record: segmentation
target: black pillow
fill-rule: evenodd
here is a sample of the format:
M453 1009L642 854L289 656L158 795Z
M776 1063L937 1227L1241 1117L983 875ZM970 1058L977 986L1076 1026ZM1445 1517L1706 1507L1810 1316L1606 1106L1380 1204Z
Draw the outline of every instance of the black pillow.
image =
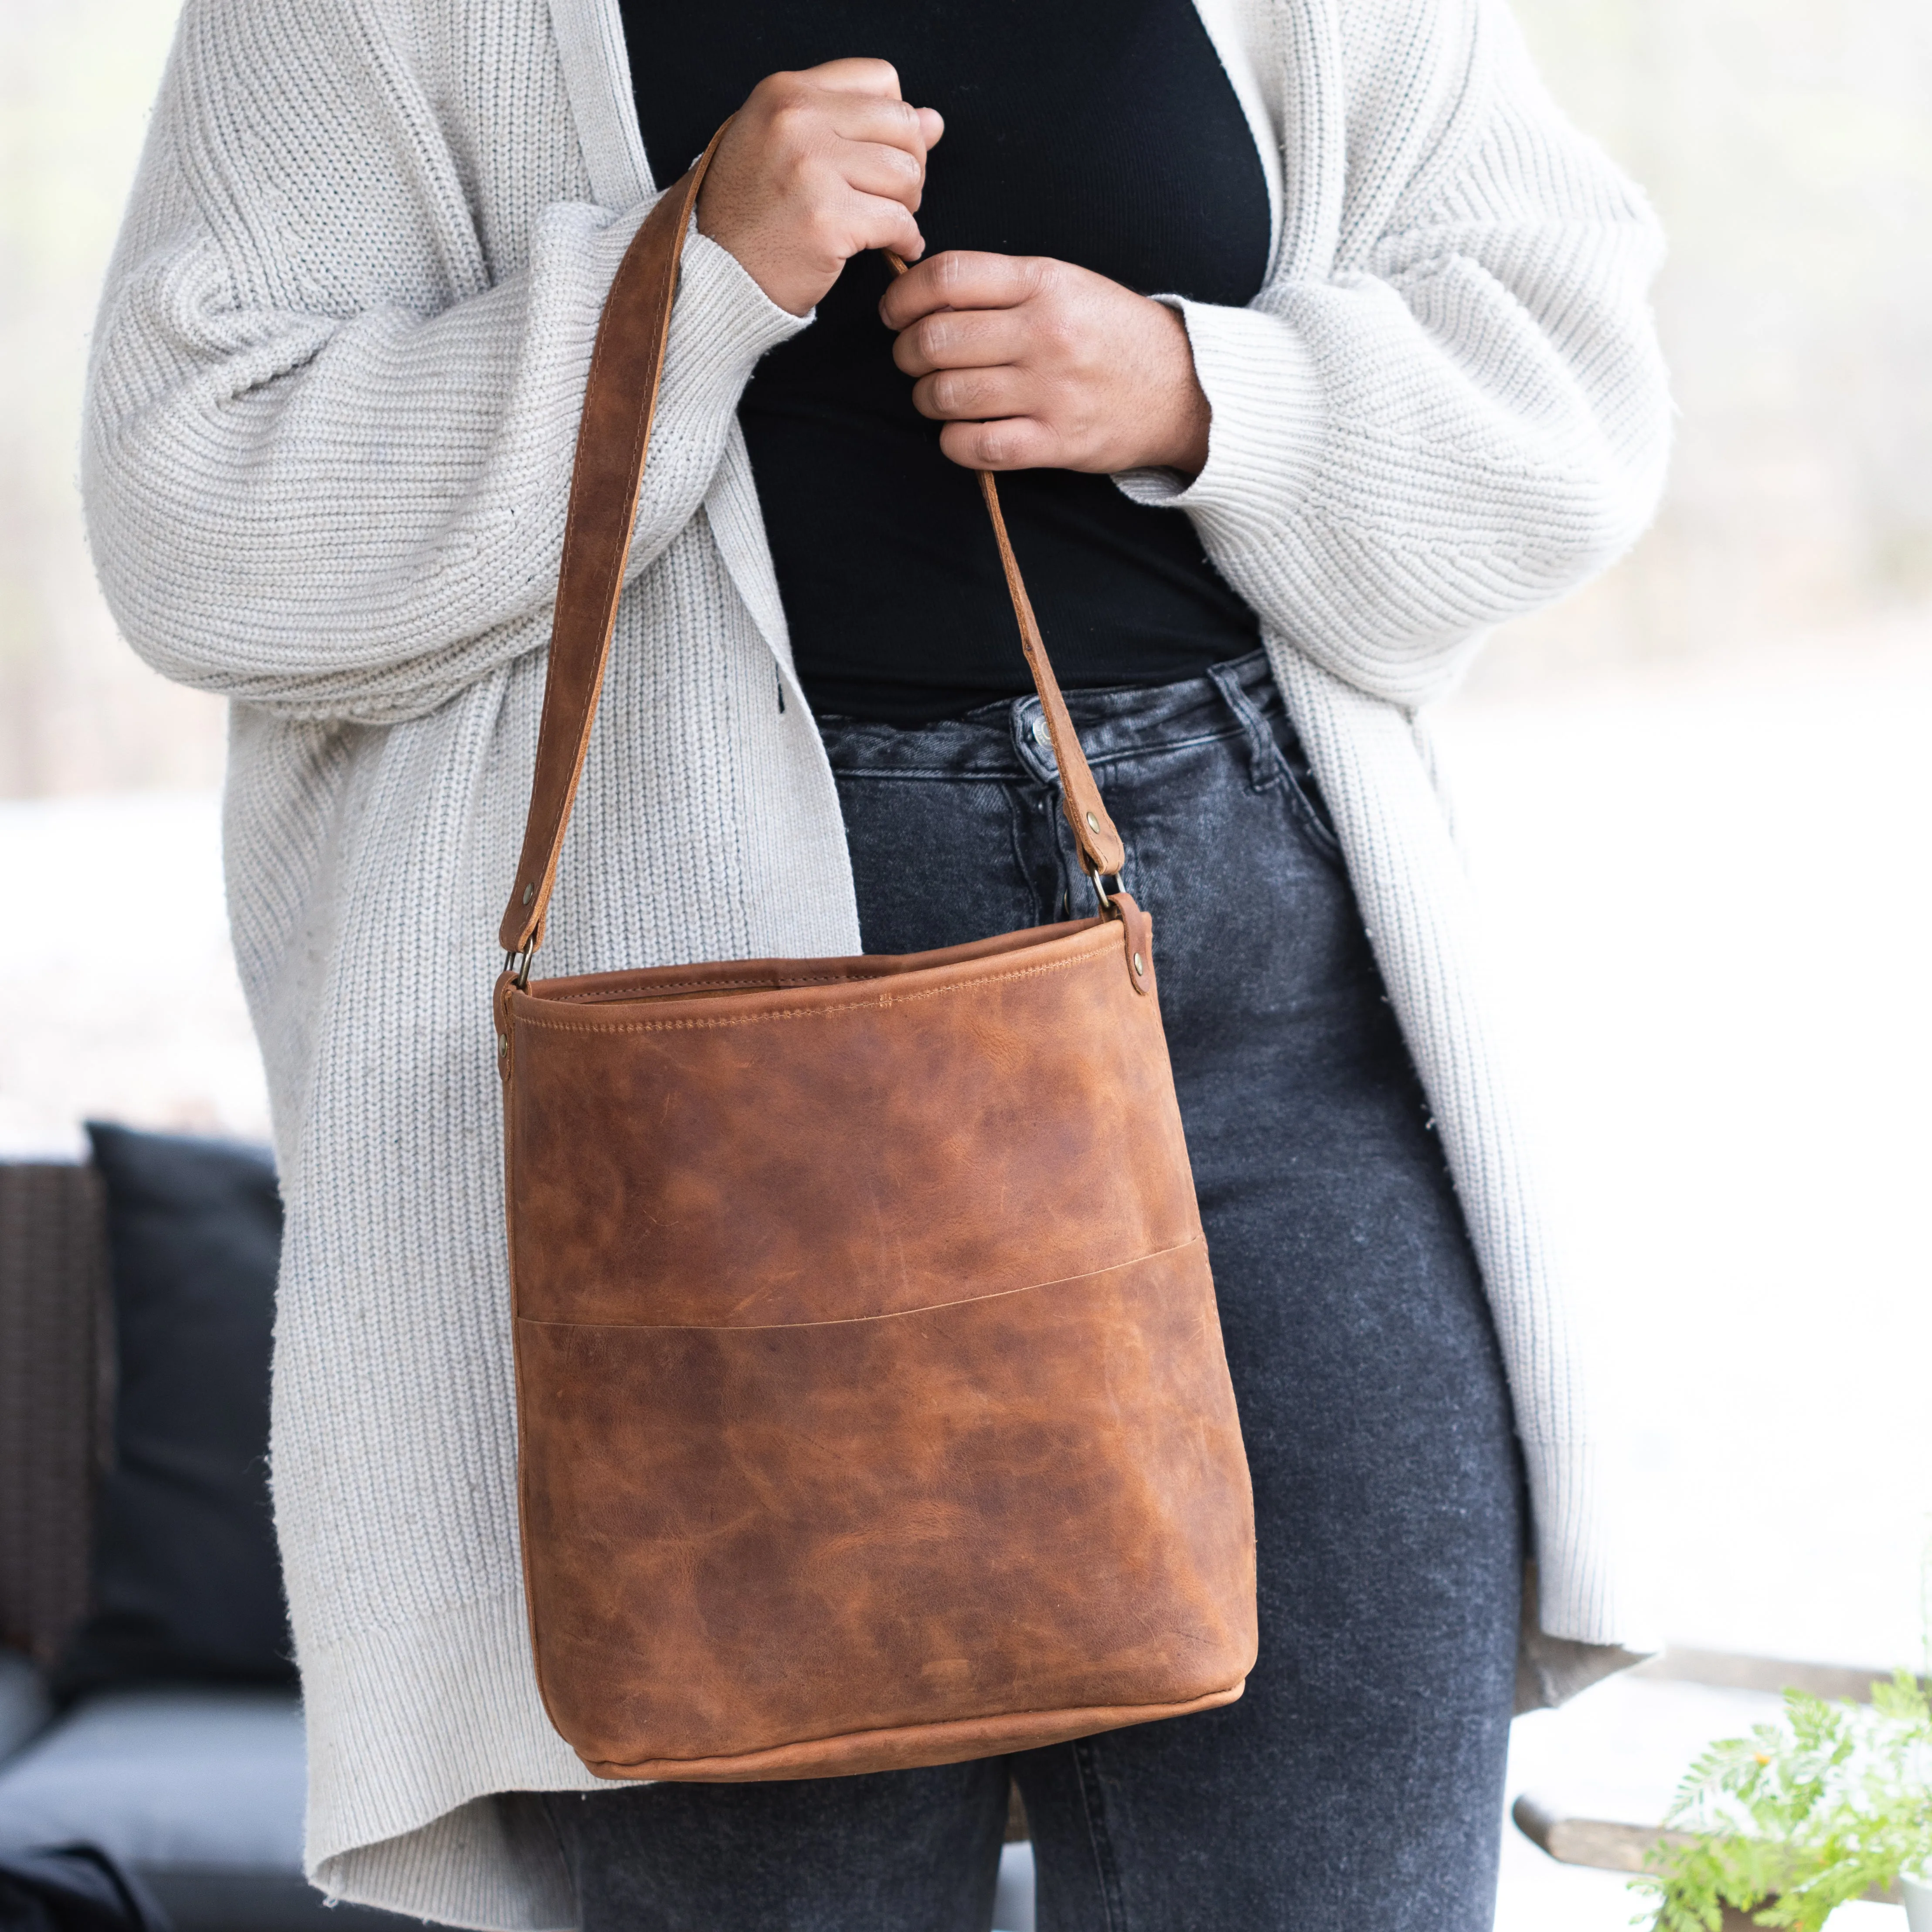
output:
M0 1858L0 1932L172 1932L172 1922L142 1880L101 1849L92 1844L77 1844Z
M113 1466L100 1484L94 1527L94 1605L54 1674L54 1693L64 1701L106 1686L173 1682L288 1683L294 1676L267 1479L270 1356L282 1213L272 1160L266 1150L221 1142L143 1132L92 1122L87 1127L106 1192L117 1366Z

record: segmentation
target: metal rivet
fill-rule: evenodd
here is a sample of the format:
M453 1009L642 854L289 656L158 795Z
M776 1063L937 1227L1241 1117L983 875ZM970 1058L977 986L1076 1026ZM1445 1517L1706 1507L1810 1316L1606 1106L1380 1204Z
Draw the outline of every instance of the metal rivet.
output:
M1100 830L1100 826L1094 814L1090 812L1085 814L1086 824L1090 830L1097 834Z
M521 896L521 903L526 907L532 902L536 896L536 887L532 883L526 885Z
M500 1057L507 1054L509 1046L508 1036L500 1033L498 1036L498 1042Z
M1048 746L1051 743L1051 732L1049 724L1042 712L1034 716L1031 728L1031 735L1036 743L1042 746Z
M1137 976L1144 977L1145 969L1141 954L1137 951L1132 955L1133 968Z

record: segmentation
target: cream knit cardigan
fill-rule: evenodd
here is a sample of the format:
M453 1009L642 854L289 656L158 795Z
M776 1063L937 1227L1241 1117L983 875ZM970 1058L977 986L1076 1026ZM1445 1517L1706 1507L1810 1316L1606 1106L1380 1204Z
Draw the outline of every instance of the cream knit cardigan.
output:
M594 1784L544 1720L532 1679L519 1564L497 1087L488 1004L530 777L575 421L602 298L651 194L614 0L188 0L102 308L85 434L84 489L100 578L126 637L164 673L233 700L226 839L232 926L270 1079L288 1221L274 1367L274 1497L308 1713L310 1871L332 1893L474 1928L552 1928L573 1922L570 1891L528 1792ZM1276 230L1268 284L1246 310L1181 305L1214 417L1210 460L1196 482L1126 476L1129 493L1190 514L1220 569L1261 616L1276 673L1340 827L1364 919L1429 1095L1488 1284L1527 1461L1540 1577L1523 1677L1528 1701L1546 1701L1626 1658L1594 1446L1565 1314L1480 994L1470 908L1414 714L1453 683L1486 627L1574 586L1633 541L1658 493L1669 413L1646 296L1660 244L1640 197L1551 106L1498 0L1198 0L1267 164ZM549 971L858 950L853 891L833 784L798 688L735 406L758 356L797 328L720 249L692 243L608 684L550 920Z

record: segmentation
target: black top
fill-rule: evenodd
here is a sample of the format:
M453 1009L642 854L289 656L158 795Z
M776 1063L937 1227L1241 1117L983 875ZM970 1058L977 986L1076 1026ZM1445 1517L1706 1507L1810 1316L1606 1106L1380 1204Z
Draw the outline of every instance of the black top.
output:
M956 247L1066 259L1138 290L1240 306L1264 281L1270 230L1266 183L1248 123L1190 0L728 0L704 8L620 0L629 46L641 129L654 177L668 184L765 74L860 54L892 62L908 100L940 110L946 132L931 157L920 224L930 254ZM939 426L918 416L876 310L890 270L872 254L850 262L807 328L760 362L740 408L801 681L815 711L909 724L947 716L1031 688L975 480L939 452ZM1185 514L1133 504L1105 476L1038 470L1000 478L1012 538L1061 683L1070 688L1153 684L1186 676L1256 647L1255 616L1211 567Z

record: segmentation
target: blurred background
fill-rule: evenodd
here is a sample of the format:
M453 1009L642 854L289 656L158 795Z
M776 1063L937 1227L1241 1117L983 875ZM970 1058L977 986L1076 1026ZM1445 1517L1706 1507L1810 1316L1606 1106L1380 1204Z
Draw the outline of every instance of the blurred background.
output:
M1558 98L1650 190L1672 242L1658 300L1682 415L1672 488L1658 523L1626 563L1562 607L1504 629L1437 724L1544 1127L1546 1164L1594 1310L1620 1447L1652 1565L1659 1633L1678 1645L1862 1664L1919 1658L1919 1559L1932 1517L1932 1142L1925 856L1932 680L1932 10L1921 0L1519 0L1518 12ZM226 940L218 860L222 707L156 679L120 644L94 586L76 506L76 428L91 314L173 22L170 0L8 0L0 11L0 860L17 912L0 956L0 1156L76 1150L82 1115L259 1136L266 1107ZM1628 1902L1548 1892L1516 1844L1501 1924L1623 1924Z

